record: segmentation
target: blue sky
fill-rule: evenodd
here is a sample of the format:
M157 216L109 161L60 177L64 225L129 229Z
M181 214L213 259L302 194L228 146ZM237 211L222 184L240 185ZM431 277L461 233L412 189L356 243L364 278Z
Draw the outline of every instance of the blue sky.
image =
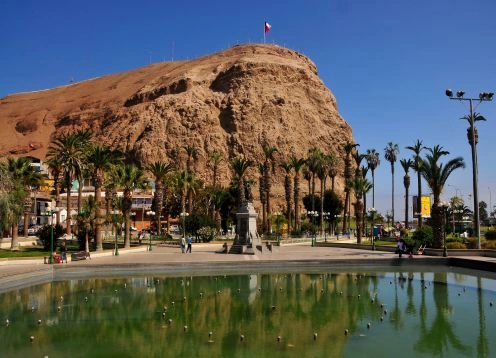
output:
M456 194L462 196L470 208L469 196L472 192L470 148L466 138L466 121L458 119L468 113L468 105L447 99L443 92L447 88L466 90L467 96L477 97L480 91L496 92L495 56L496 2L492 0L416 0L383 0L231 1L223 0L201 1L69 1L4 1L0 3L0 97L12 93L42 89L135 68L153 62L193 58L224 49L238 43L263 42L263 22L267 21L273 26L266 41L302 52L316 63L321 78L337 98L339 112L351 126L361 151L375 147L381 154L381 164L376 171L376 208L382 212L390 210L391 180L389 163L383 159L383 150L389 141L400 145L399 159L410 157L411 153L403 148L421 138L426 146L441 145L454 156L463 156L468 167L452 174L445 189L444 200ZM493 158L496 148L496 101L481 104L476 110L487 118L488 122L479 122L479 196L488 204L496 204L496 171ZM402 181L403 171L398 161L395 167L395 218L403 218L404 196ZM416 180L413 174L411 193L416 193Z

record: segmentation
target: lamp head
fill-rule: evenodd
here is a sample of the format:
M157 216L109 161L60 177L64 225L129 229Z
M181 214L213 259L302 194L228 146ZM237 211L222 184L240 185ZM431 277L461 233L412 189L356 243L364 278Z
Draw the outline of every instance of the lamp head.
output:
M458 91L457 91L456 95L458 98L462 98L464 96L465 92L460 90Z
M488 92L481 92L479 95L479 99L481 100L485 100L489 101L492 100L494 93Z
M452 96L453 98L453 93L451 89L446 89L445 93L446 95L447 96L451 98Z

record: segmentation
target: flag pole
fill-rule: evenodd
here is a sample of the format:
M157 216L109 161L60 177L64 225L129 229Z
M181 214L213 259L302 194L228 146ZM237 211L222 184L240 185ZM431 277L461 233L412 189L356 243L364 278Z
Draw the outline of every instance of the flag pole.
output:
M265 45L266 39L266 30L265 32L266 28L266 22L264 22L263 33L263 40L264 38L263 42Z

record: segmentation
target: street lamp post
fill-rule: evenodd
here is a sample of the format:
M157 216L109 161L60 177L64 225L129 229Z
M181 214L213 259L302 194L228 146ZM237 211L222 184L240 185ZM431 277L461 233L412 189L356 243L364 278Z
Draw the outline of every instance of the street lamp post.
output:
M446 244L446 236L447 210L448 206L449 208L449 203L445 202L441 202L440 207L441 205L442 213L442 225L443 245L443 257L447 257L448 256Z
M148 251L152 251L152 241L151 243L152 237L152 233L151 226L150 224L149 241ZM151 210L150 210L145 213L152 219L155 215L156 214L155 211Z
M182 219L183 233L183 237L186 238L186 229L185 225L186 221L186 217L190 214L184 211L180 214L180 215Z
M475 101L480 103L484 101L492 101L494 93L488 92L482 92L479 94L479 98L464 98L465 91L456 91L456 97L453 97L453 93L451 89L447 89L445 92L448 97L453 100L464 101L469 101L469 117L462 117L462 119L466 119L469 123L469 127L467 130L468 141L471 147L472 161L473 196L474 202L474 223L477 240L478 249L480 249L480 218L479 213L478 190L478 175L477 152L476 146L478 141L478 133L475 125L475 121L486 120L484 117L474 112L473 102Z
M312 226L313 234L311 244L312 247L315 246L316 242L316 236L315 223L315 219L319 214L319 212L317 211L309 211L308 214L309 215L312 217Z
M54 209L49 209L46 213L47 216L48 214L51 218L51 224L50 247L49 264L53 264L54 262L54 255L53 257L54 249L54 234L53 227L54 229L53 220L53 214L56 214L59 210L59 208L57 207L52 208Z
M376 214L376 209L372 207L372 208L369 209L369 211L371 218L371 237L372 251L376 251L374 250L376 249L375 244L374 227L375 216Z
M327 234L326 225L327 223L327 228L329 227L328 220L330 216L330 212L323 212L322 215L323 215L324 225L324 234L325 242L327 242Z
M281 220L280 216L282 215L280 211L279 213L278 211L274 213L275 218L276 222L276 236L277 244L280 245L280 237L281 239L280 230L280 220Z
M117 228L118 221L118 217L120 214L121 213L117 210L113 210L109 213L111 213L115 229L115 233L114 252L114 256L118 256L119 255L118 246L118 226Z
M131 212L130 215L132 219L134 227L136 228L136 212Z
M334 218L335 220L333 230L334 231L336 235L336 239L339 240L339 225L340 217L342 217L338 214L335 214Z

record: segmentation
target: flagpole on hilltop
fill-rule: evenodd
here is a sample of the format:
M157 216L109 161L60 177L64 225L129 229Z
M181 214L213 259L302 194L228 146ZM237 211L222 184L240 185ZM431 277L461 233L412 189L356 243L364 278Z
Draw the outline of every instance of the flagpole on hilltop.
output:
M265 20L264 25L264 45L266 41L266 34L270 31L271 27L271 25L267 22Z

